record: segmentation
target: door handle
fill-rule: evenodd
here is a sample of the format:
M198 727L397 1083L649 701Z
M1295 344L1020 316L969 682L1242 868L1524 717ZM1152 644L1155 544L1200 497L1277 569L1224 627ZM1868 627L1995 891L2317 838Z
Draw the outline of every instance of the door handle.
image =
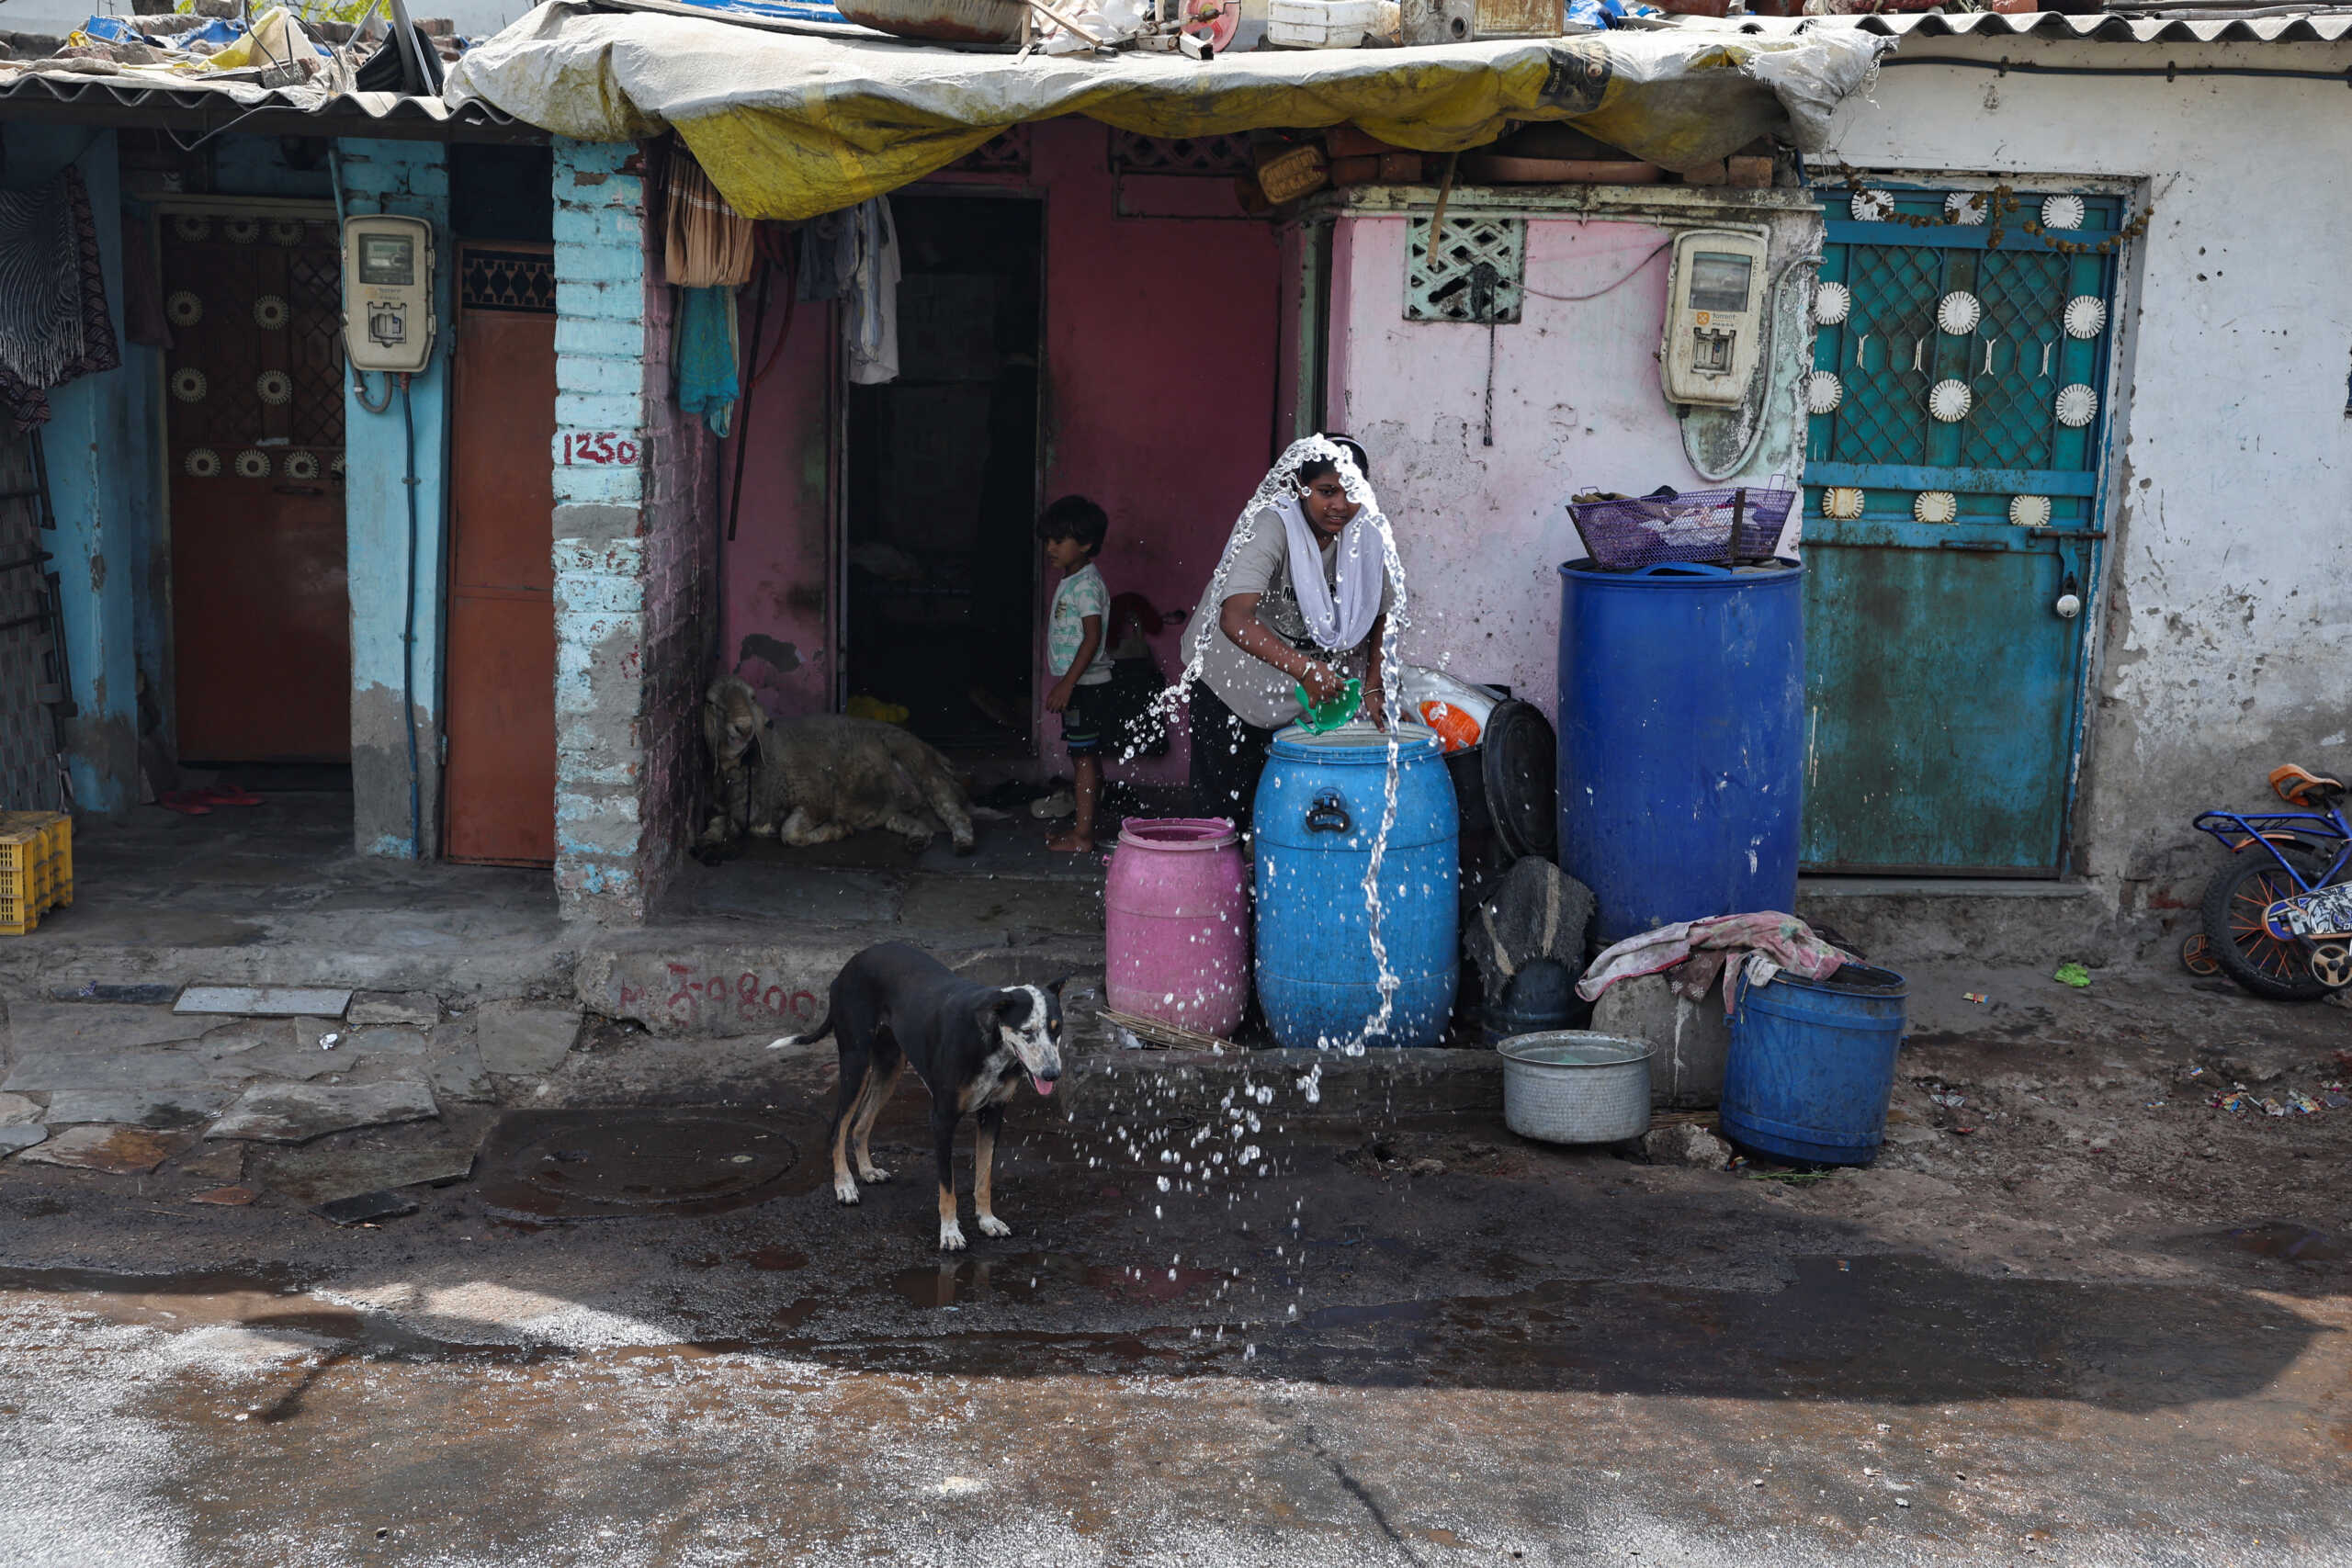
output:
M2060 618L2071 620L2079 615L2083 607L2079 583L2074 572L2070 569L2063 580L2060 592L2052 606L2053 611Z

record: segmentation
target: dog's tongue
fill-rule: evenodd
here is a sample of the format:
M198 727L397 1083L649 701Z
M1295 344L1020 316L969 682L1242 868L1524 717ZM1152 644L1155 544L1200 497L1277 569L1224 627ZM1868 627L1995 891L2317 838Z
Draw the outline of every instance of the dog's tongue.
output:
M1051 1097L1056 1087L1053 1081L1046 1080L1033 1074L1032 1078L1033 1085L1038 1094L1045 1097Z

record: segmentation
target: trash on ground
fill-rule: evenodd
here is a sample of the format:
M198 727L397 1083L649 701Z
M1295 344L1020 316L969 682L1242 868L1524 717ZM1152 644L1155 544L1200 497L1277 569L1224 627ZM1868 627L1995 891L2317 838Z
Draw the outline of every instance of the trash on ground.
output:
M1980 1006L1987 1003L1990 999L1988 993L1973 991L1963 993L1963 999L1970 1002Z
M315 1206L311 1212L338 1225L349 1226L416 1213L421 1207L420 1200L401 1192L384 1190L360 1194Z
M320 1037L318 1043L321 1049L327 1050L332 1050L340 1043L341 1035L335 1032L329 1032Z
M182 991L173 1011L179 1014L212 1014L272 1017L307 1015L340 1019L350 1006L353 992L346 988L270 986L190 986Z
M2085 965L2077 962L2069 962L2060 965L2053 974L2052 978L2058 982L2077 988L2087 987L2092 982L2090 974Z
M1826 979L1849 961L1848 955L1821 940L1805 922L1789 914L1768 910L1672 924L1623 940L1596 956L1576 988L1586 1000L1597 1000L1610 987L1624 979L1669 970L1678 992L1694 1000L1705 994L1719 975L1723 976L1726 1015L1733 1011L1739 977L1750 985L1768 985L1784 970L1804 979Z

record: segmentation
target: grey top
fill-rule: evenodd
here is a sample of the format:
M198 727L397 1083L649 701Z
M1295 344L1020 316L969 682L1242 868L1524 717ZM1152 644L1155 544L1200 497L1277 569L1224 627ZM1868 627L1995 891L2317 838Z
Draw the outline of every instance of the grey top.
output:
M1223 633L1218 615L1223 599L1255 593L1261 595L1254 617L1292 647L1330 663L1345 676L1362 677L1368 666L1370 638L1344 655L1330 656L1315 645L1291 585L1287 536L1282 515L1263 509L1248 518L1249 537L1232 546L1229 567L1222 585L1213 576L1183 638L1186 663L1202 654L1202 679L1244 722L1261 728L1281 728L1302 716L1294 678L1242 649ZM1325 581L1336 590L1338 540L1324 542L1321 554ZM1385 616L1394 604L1394 584L1384 575L1380 612Z

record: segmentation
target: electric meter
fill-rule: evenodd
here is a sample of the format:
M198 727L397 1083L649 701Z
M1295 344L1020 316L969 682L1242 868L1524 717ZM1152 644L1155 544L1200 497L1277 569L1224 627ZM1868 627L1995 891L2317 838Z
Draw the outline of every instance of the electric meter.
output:
M1665 391L1669 402L1735 407L1744 402L1758 357L1765 307L1763 297L1767 242L1761 234L1724 230L1687 231L1675 238L1662 363Z
M437 326L432 305L434 254L432 227L425 220L402 216L379 215L348 218L343 225L344 328L347 358L356 370L415 373L427 367Z

